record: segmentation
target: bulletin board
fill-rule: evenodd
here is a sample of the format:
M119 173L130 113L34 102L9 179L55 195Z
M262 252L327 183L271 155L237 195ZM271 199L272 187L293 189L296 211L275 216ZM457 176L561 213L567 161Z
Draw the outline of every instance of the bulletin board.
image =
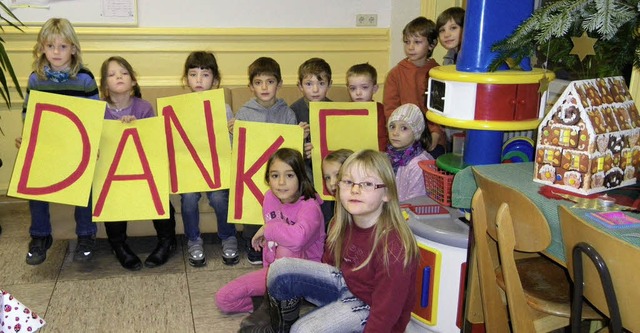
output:
M12 11L14 15L26 25L41 25L49 19L55 17L66 18L75 26L137 26L138 22L137 4L137 0L0 0L3 3Z

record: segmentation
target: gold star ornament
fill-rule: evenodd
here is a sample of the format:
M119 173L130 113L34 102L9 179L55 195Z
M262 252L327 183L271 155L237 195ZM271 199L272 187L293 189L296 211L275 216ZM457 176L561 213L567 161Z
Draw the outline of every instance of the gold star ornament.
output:
M589 37L586 32L582 32L584 33L579 37L571 37L572 42L574 46L568 54L576 54L582 62L587 55L595 55L594 46L597 40L597 39Z

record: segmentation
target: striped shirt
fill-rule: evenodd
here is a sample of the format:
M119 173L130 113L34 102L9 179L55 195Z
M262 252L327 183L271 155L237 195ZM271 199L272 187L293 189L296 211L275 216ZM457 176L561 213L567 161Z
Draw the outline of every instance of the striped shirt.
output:
M96 81L91 71L82 67L76 76L76 78L67 80L63 82L56 82L49 80L43 80L39 79L36 73L32 72L29 77L27 88L22 110L23 114L23 118L26 112L30 91L33 90L56 94L99 100L99 93Z

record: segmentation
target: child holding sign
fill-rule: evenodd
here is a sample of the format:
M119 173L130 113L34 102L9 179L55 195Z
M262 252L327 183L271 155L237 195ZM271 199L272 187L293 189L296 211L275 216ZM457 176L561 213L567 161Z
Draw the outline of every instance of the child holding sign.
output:
M213 53L204 51L194 51L186 59L182 79L193 92L202 91L219 88L221 78L216 59ZM222 243L222 256L224 264L231 265L239 263L239 257L235 225L228 223L229 189L205 192L210 206L214 209L216 215L218 235ZM201 197L201 193L182 193L181 198L181 208L185 234L188 242L189 264L195 267L205 266L206 262L199 225L199 214L198 202ZM234 122L232 110L227 103L226 108L226 114L229 127L231 128Z
M243 105L238 111L236 115L237 120L284 124L297 124L296 115L282 98L277 98L277 92L282 86L282 78L280 66L273 58L265 57L260 57L250 64L248 68L249 80L249 87L255 97ZM247 258L250 263L256 265L262 265L262 254L251 246L251 241L258 229L258 225L244 224L243 229L242 236L247 246ZM309 128L308 124L304 123L300 125L305 129L305 137L307 137L309 132Z
M34 58L33 71L29 77L23 107L23 117L26 112L30 91L39 91L98 100L99 96L96 82L92 73L83 65L79 41L73 26L67 19L59 18L52 18L45 22L38 34L36 43L33 50ZM49 210L49 203L35 200L29 200L31 218L29 251L26 256L26 263L30 265L37 265L45 261L47 250L51 247L53 240L51 235L52 231ZM91 205L87 203L86 207L75 207L76 232L78 239L73 256L73 261L86 261L92 258L95 245L95 236L97 229L91 218ZM16 141L16 147L20 148L22 141L20 136Z
M362 63L351 66L346 72L347 86L351 101L356 102L369 102L373 101L373 95L378 91L377 76L377 69L368 63ZM378 140L379 151L385 151L387 143L387 138L386 119L384 113L384 105L377 101Z
M248 312L253 310L252 296L260 296L265 294L265 285L267 270L270 265L279 258L286 257L302 258L314 261L320 261L323 251L325 237L324 222L320 207L322 203L305 171L305 163L300 152L289 148L282 148L269 158L265 175L265 180L269 185L270 189L265 194L263 205L263 215L266 223L255 233L250 245L256 249L262 249L263 269L246 274L232 281L220 289L216 294L216 304L221 311L226 313L241 312Z
M150 103L142 99L139 85L137 83L136 74L130 64L123 57L113 56L104 61L101 68L101 75L100 90L104 99L107 103L105 114L105 120L120 120L126 123L136 120L156 116ZM156 247L145 261L145 266L152 267L163 265L176 250L176 244L174 208L170 205L170 219L152 220L157 233L158 243ZM109 242L118 260L123 267L130 270L139 270L142 266L142 262L126 243L127 235L127 222L105 222L105 228Z

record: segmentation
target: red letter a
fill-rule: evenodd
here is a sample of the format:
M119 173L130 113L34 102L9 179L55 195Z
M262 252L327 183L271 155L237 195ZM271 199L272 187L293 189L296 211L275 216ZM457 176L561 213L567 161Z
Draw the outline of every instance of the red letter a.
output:
M164 211L157 187L154 181L152 173L147 158L143 149L137 129L133 128L127 128L123 133L115 154L114 159L110 167L101 192L95 206L93 216L100 216L113 181L123 181L146 180L148 184L151 193L152 199L158 215L164 215ZM131 137L135 146L143 170L143 174L119 175L115 174L128 139L128 137Z

